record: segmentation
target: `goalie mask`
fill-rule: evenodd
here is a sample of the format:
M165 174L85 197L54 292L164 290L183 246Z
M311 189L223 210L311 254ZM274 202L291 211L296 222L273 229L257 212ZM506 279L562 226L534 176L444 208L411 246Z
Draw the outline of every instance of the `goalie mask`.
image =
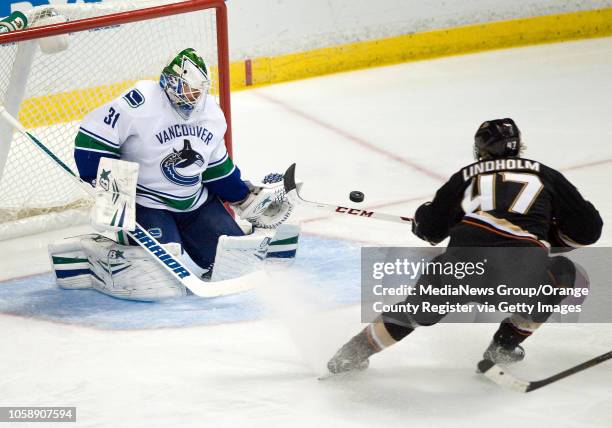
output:
M160 85L167 95L173 107L182 118L187 120L195 110L200 109L204 106L210 86L209 71L203 59L197 53L194 49L189 48L180 52L172 60L162 71L160 78Z

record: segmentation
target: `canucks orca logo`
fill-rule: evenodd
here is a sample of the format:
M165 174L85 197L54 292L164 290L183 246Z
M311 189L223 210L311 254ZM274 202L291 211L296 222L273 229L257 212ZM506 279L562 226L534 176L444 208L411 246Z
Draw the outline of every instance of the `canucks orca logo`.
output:
M162 172L167 179L176 184L183 186L191 186L195 185L201 181L201 171L199 168L203 167L204 161L203 156L192 149L190 141L185 139L183 148L179 151L173 149L173 152L164 158L160 164ZM193 165L197 166L197 168L189 168Z

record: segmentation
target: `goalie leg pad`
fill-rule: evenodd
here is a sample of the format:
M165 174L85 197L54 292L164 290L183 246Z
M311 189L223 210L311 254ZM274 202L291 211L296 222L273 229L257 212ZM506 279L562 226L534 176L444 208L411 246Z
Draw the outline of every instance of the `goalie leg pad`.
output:
M242 276L259 269L263 269L263 262L266 257L269 244L275 232L272 230L256 229L252 234L244 236L230 236L224 235L220 237L218 241L215 260L211 280L214 281L226 280Z
M92 284L94 289L117 298L142 301L154 301L187 295L186 290L174 277L155 262L141 247L120 245L109 239L98 236L84 238L80 241L83 249L87 255L92 273ZM164 248L175 257L180 255L181 249L180 244L165 244Z
M85 253L82 248L80 238L71 238L48 245L48 251L51 262L56 278L56 283L60 288L67 289L83 289L92 288L91 273L89 262Z
M286 222L277 227L276 232L269 244L266 259L269 261L278 261L284 259L294 259L296 255L301 228L299 224L295 224Z
M211 281L217 281L230 279L245 275L258 269L262 269L264 261L282 264L293 261L297 251L300 229L299 224L288 224L284 223L275 230L255 228L252 234L241 236L228 236L224 235L219 238Z

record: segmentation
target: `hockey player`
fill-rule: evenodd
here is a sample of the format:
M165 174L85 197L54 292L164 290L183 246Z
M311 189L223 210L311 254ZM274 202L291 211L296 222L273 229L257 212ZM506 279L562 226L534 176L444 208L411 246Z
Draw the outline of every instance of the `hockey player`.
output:
M520 131L513 120L507 118L484 122L475 133L474 154L477 162L463 168L438 190L432 202L428 202L417 208L412 225L413 234L435 245L450 236L447 250L437 260L456 260L467 257L505 254L486 250L491 247L516 247L525 249L523 253L514 252L512 258L489 257L489 265L506 280L537 281L547 278L557 286L573 287L582 278L572 262L562 256L548 257L548 250L551 246L565 250L594 243L600 238L603 222L598 212L561 173L538 162L520 157L523 150ZM340 349L328 363L329 372L336 373L367 368L370 356L403 339L420 326L432 325L440 321L445 315L427 313L401 314L387 312L380 316ZM524 350L520 345L551 314L547 313L528 314L516 313L502 321L483 357L497 363L508 364L524 359ZM443 279L423 275L418 283L444 284Z
M244 232L225 208L223 202L229 202L240 217L257 226L274 228L288 217L291 208L285 200L270 214L267 210L274 201L258 187L242 180L240 171L229 156L224 143L224 136L227 126L223 111L208 94L210 83L209 67L193 48L181 50L163 69L159 81L147 80L140 81L117 98L93 110L82 120L75 143L75 160L82 179L95 185L100 160L105 157L138 163L139 169L136 190L136 221L161 243L179 243L192 260L210 276L220 236L242 236ZM272 187L282 189L282 175L273 183L267 183Z

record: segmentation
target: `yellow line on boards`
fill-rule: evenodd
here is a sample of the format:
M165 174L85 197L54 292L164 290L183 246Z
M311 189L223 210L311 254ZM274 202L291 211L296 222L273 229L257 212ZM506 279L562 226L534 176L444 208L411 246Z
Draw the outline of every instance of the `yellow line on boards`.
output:
M505 48L596 37L612 36L612 8L605 9L494 22L404 35L390 38L359 42L344 45L273 57L255 58L251 60L251 81L253 86L270 84L344 71L390 64ZM244 63L233 63L231 70L232 90L243 89L248 86Z

